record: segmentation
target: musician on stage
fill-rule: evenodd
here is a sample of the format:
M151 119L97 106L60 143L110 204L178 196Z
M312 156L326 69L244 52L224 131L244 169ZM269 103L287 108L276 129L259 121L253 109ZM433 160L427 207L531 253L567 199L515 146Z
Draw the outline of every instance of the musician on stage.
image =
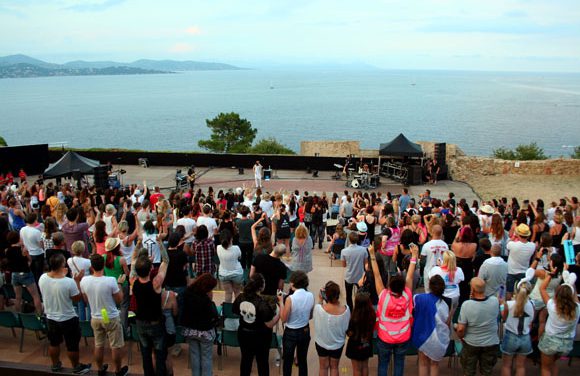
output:
M263 168L258 159L253 167L256 188L262 188L261 182L262 176L262 172Z
M343 175L348 177L348 168L350 164L351 156L350 154L346 156L342 173L343 173Z
M194 188L196 177L195 167L196 166L192 165L191 166L188 170L188 175L187 179L189 183L191 189L193 190Z

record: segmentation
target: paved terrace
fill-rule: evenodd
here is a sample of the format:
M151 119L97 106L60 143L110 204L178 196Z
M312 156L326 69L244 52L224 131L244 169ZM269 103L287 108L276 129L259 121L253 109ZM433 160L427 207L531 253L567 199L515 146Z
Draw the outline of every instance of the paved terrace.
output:
M34 365L37 375L41 369L48 373L50 362L49 358L43 355L43 346L30 331L25 334L24 351L20 354L18 339L12 337L10 329L0 328L0 361ZM302 171L276 171L277 178L265 183L265 190L273 192L282 189L292 190L296 189L320 192L341 192L345 189L344 180L339 182L331 179L332 172L321 171L318 178L314 178ZM310 290L316 292L329 280L337 281L343 290L342 302L344 303L344 269L335 261L332 267L328 256L320 250L315 248L313 258L314 271L310 273ZM175 168L161 167L144 168L133 166L122 166L127 172L123 178L123 184L142 183L144 179L151 185L158 185L162 187L174 187ZM251 169L244 175L238 175L238 169L211 169L199 179L200 187L205 188L212 185L214 189L227 188L235 188L245 184L249 187L252 183ZM240 349L229 348L221 362L214 347L214 375L239 375ZM445 181L429 187L435 197L444 197L449 191L453 191L457 197L464 197L470 200L477 198L470 187L464 184L449 181ZM187 345L181 345L183 350L179 356L170 355L174 363L175 375L189 375ZM318 373L318 359L314 345L315 328L314 327L308 357L309 371L311 375ZM142 374L141 358L136 344L131 344L132 352L132 361L129 368L132 374ZM88 345L81 341L81 362L92 362L93 339L89 339ZM461 374L459 363L455 367L445 359L440 366L442 375ZM395 182L382 179L381 192L400 192L402 186ZM406 375L417 375L417 356L408 356L406 360ZM340 374L347 375L352 374L350 360L343 355L339 365ZM275 365L276 351L272 350L270 355L271 375L281 374L281 370ZM561 361L562 375L573 375L574 366L568 369L565 361ZM22 376L34 373L20 370L1 370L2 375L17 373ZM377 371L377 357L370 359L370 374L375 375ZM416 196L425 190L425 186L410 187L411 195ZM224 296L222 291L217 291L214 296L217 305L222 303ZM539 368L528 362L528 371L532 374L539 374ZM61 356L66 367L70 366L63 350ZM109 351L107 349L105 361L112 365ZM496 367L494 373L500 374L501 360ZM253 374L258 374L255 365ZM296 367L293 374L298 374ZM218 364L222 364L221 371Z

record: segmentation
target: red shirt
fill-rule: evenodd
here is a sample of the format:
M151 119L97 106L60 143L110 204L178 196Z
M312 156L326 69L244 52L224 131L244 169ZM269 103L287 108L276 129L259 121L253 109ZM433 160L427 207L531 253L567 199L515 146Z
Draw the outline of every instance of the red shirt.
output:
M154 207L159 200L160 198L164 198L164 195L161 193L153 193L150 197L150 202L152 207Z

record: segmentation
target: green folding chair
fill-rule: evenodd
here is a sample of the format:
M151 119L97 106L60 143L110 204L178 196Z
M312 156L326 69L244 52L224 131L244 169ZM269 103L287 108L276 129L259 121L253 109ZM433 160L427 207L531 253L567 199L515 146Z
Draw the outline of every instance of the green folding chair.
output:
M46 356L48 342L46 334L47 331L46 326L41 320L35 313L19 313L18 316L22 325L19 351L23 353L24 335L25 330L30 330L34 332L36 336L37 340L44 342L45 348L44 352Z
M13 312L9 311L0 311L0 327L3 327L10 328L12 332L13 337L16 337L16 333L15 328L21 328L22 326L18 318Z

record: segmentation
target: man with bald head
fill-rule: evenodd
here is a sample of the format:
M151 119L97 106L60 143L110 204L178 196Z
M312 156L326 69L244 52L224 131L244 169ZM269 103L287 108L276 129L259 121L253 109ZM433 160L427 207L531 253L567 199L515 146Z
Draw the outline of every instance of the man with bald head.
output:
M449 249L447 243L442 240L443 229L440 225L436 224L431 227L431 240L423 245L420 256L426 260L423 274L424 274L423 280L425 287L425 292L429 293L429 288L428 284L429 278L429 273L432 267L442 265L443 252Z
M456 326L457 335L463 342L463 349L460 356L461 364L465 375L469 376L476 375L478 367L481 375L491 375L496 364L499 347L498 325L499 301L495 296L485 297L486 285L483 279L476 277L470 281L471 291L471 299L463 303Z

